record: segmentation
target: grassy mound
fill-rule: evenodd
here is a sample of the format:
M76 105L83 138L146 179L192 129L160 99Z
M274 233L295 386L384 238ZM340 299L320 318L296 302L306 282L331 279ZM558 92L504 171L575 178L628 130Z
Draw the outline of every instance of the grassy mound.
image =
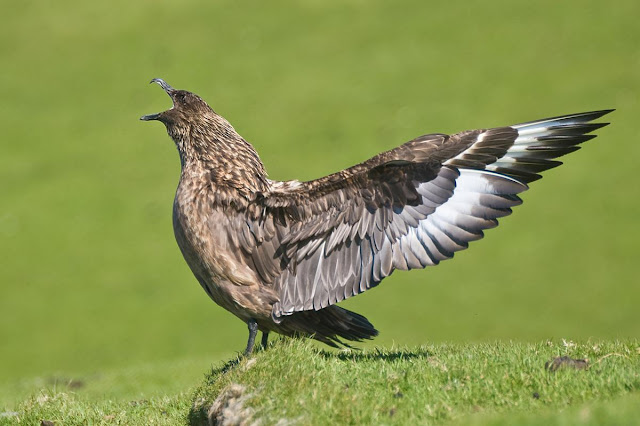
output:
M285 340L248 359L237 359L211 372L195 393L189 419L192 424L206 424L211 416L221 423L248 424L257 421L264 424L414 424L458 422L462 423L495 424L511 422L517 417L521 423L532 424L567 421L574 423L599 422L605 420L621 422L640 417L640 393L640 350L636 341L575 343L571 342L467 344L449 344L387 350L330 352L318 349L306 341ZM555 373L544 365L562 356L574 359L586 359L588 364L557 361Z

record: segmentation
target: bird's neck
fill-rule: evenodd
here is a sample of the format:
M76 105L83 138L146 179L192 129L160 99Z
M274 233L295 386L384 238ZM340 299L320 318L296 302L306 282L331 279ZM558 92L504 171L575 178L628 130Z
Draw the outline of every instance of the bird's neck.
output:
M222 132L211 132L209 128L202 132L195 126L184 134L170 134L176 143L180 156L182 170L181 179L185 180L198 176L207 180L217 190L233 191L236 195L249 199L253 198L257 192L263 192L267 190L268 184L267 174L263 164L253 146L246 141L230 126Z

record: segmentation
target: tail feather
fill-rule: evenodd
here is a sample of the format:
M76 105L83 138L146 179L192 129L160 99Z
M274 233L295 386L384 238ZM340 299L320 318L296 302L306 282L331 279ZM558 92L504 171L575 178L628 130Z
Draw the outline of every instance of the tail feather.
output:
M354 312L344 309L336 305L332 305L323 309L297 312L284 318L281 326L289 328L293 331L292 334L302 334L313 338L333 347L349 346L340 339L358 342L376 337L379 333L371 323L363 316Z

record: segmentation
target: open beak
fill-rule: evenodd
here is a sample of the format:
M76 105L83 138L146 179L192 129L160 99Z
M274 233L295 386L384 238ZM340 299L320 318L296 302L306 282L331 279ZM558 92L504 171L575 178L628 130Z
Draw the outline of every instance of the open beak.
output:
M160 85L167 94L171 96L172 92L176 90L173 88L167 83L162 79L158 78L155 78L151 80L150 84L152 83L156 83ZM161 114L162 113L157 113L153 114L144 115L139 119L145 121L158 120Z

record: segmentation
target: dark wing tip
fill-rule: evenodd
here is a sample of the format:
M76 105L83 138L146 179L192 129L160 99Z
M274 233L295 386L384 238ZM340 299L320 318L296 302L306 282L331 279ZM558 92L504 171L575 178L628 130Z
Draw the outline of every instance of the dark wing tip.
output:
M518 129L524 127L528 127L532 125L537 125L545 123L551 123L555 122L555 125L560 125L567 122L571 123L575 122L584 123L592 121L597 119L616 110L614 109L606 109L602 110L592 111L552 117L540 120L535 120L517 124L509 127ZM607 123L603 125L610 124Z
M598 119L616 110L614 109L604 109L606 110L601 110L582 113L575 115L575 118L579 118L583 120L580 121L589 122ZM611 123L596 123L600 126L598 128L606 126Z

